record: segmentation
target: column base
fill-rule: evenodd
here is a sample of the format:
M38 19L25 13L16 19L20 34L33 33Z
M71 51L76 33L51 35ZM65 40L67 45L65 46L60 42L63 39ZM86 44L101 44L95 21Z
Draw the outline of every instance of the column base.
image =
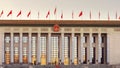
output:
M19 64L22 65L24 63L20 62Z
M95 64L98 64L98 60L96 60Z
M2 64L5 64L5 62L2 62Z
M64 65L63 61L61 64L62 65Z
M9 63L12 64L14 64L14 62Z
M50 61L49 63L48 61L48 65L51 65Z
M74 62L70 63L73 65L74 65Z
M37 65L40 65L42 63L38 62Z
M27 63L30 65L32 65L32 63Z
M88 60L87 64L90 64L90 60Z
M81 60L80 61L79 59L78 64L81 64Z

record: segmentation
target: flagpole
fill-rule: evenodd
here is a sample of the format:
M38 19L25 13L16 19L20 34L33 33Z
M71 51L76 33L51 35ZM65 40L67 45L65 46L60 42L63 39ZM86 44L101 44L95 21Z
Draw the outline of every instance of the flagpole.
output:
M56 21L57 19L57 13L55 15ZM57 11L57 7L56 10Z
M22 14L22 10L21 13L20 18L21 20Z
M20 18L17 19L21 19L22 12L21 9L17 16L18 17ZM20 16L21 17L19 17L19 16Z
M116 12L116 21L117 19L117 10Z
M83 20L83 11L81 11L82 13L81 20Z
M100 19L100 10L99 12L99 21Z
M91 10L90 12L90 21L91 19Z
M2 19L4 19L4 11L2 9L3 13L2 16L3 14Z
M63 11L60 12L62 12L61 15L61 20L63 20Z
M22 10L19 11L21 12L20 18L21 20L22 14Z
M57 13L56 14L56 21L57 19ZM57 11L57 7L56 10Z
M109 13L108 11L108 20L110 20Z
M54 11L54 19L57 20L57 15L56 10L57 12L57 6L55 6Z
M11 15L11 21L12 19L12 13Z
M39 19L39 10L38 12L38 21Z
M74 11L72 9L72 21L74 18Z
M31 9L30 11L30 21L31 19Z
M82 17L81 16L83 15L83 11L80 11L79 13L79 17L81 17L80 20L82 20Z
M50 8L49 10L48 13L49 11L48 17L49 15L49 20L48 20L50 23L50 16L51 12L50 14Z

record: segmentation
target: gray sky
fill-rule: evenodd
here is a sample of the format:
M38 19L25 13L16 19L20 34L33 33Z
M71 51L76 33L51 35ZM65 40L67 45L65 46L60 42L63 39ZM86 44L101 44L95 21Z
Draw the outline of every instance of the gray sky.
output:
M120 16L120 0L0 0L0 14L2 10L4 10L4 14L2 15L1 19L12 19L10 18L15 19L38 19L38 10L40 14L39 19L44 19L42 20L46 19L46 15L49 9L51 13L49 18L47 19L53 19L51 20L58 19L62 19L60 18L61 16L61 12L63 12L63 19L72 19L72 11L74 11L74 19L77 20L89 20L89 15L91 10L91 15L92 15L91 19L96 20L98 20L98 14L100 10L101 16L101 20L106 20L108 19L107 15L108 17L108 13L109 11L110 19L113 20L114 20L116 15L116 11L117 11L117 15ZM13 12L12 16L7 17L7 13L8 14L11 9ZM54 10L56 6L57 8L57 14L58 15L54 16ZM31 10L31 17L29 18L27 18L27 15L30 10ZM20 10L22 11L22 12L21 16L17 17L16 17ZM83 15L80 17L78 17L80 11L83 11Z

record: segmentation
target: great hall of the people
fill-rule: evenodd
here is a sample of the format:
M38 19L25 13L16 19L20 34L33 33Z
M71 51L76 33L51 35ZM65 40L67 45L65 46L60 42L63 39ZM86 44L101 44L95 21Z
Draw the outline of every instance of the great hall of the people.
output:
M83 65L87 66L85 68L89 68L89 65L101 65L101 68L102 68L102 65L119 65L120 63L120 21L112 20L113 21L103 20L0 20L0 65L7 68L7 66L14 65L32 65L46 66L53 65L65 65L62 67L65 68L64 66L68 66L72 65L77 66L83 66L83 67L80 68L84 68L84 66ZM75 68L79 68L81 67L77 67Z

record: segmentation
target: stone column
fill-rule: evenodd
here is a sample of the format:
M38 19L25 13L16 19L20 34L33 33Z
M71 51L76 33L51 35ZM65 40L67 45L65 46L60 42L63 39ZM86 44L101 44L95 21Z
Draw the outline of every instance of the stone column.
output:
M41 43L40 39L40 35L42 34L38 33L37 44L37 62L39 65L40 61L40 53L41 49L40 48L41 44L39 43Z
M28 53L29 51L28 55L29 53L28 57L28 61L31 65L31 33L29 33L29 49Z
M81 39L79 38L81 38L79 34L78 39L78 54L77 52L78 56L78 64L82 63L81 62L80 59L81 61L80 57L81 57L80 53L81 55L80 51L81 53L81 46L80 48Z
M2 36L1 40L2 38L2 61L3 65L5 62L4 58L5 60L5 55L4 57L5 53L4 55L5 50L4 52L4 45L5 47L4 43L5 39L4 38L4 33L1 33Z
M83 43L85 43L85 39L84 38L83 33L81 33L81 41L80 39L81 43L80 46L81 50L80 48L81 52L80 50L81 54L80 56L82 57L80 57L81 59L80 58L82 64L83 62Z
M13 48L14 50L13 41L13 33L11 33L11 63L14 63L14 55Z
M61 62L64 63L64 33L62 33L61 36L61 46L62 52L62 56L61 59L62 57Z
M87 48L87 64L91 63L90 62L90 32L88 36L87 34L87 40L86 44Z
M20 63L24 62L22 60L22 36L23 36L21 32L20 35L20 55L19 60L20 58Z
M48 64L51 63L51 33L48 33L48 47L47 54L48 54L47 58Z
M89 43L90 41L89 50L89 57L90 63L92 63L93 53L93 45L92 47L93 40L92 33L90 33L89 41L90 39Z
M109 58L110 60L109 56L110 54L109 53L110 49L109 51L110 47L110 35L111 34L107 33L107 49L106 47L107 51L107 55L106 53L107 57L107 62L109 65Z
M1 48L3 48L3 35L0 31L0 65L2 65L2 53L5 51Z
M72 57L71 60L72 58L72 63L74 63L74 58L75 54L74 53L75 49L74 51L75 46L74 43L75 45L74 40L74 33L72 33L72 44L71 48L72 46L71 50L72 49L71 53Z
M98 36L98 63L101 63L101 54L102 56L101 51L101 42L102 44L101 37L101 33L99 33Z

